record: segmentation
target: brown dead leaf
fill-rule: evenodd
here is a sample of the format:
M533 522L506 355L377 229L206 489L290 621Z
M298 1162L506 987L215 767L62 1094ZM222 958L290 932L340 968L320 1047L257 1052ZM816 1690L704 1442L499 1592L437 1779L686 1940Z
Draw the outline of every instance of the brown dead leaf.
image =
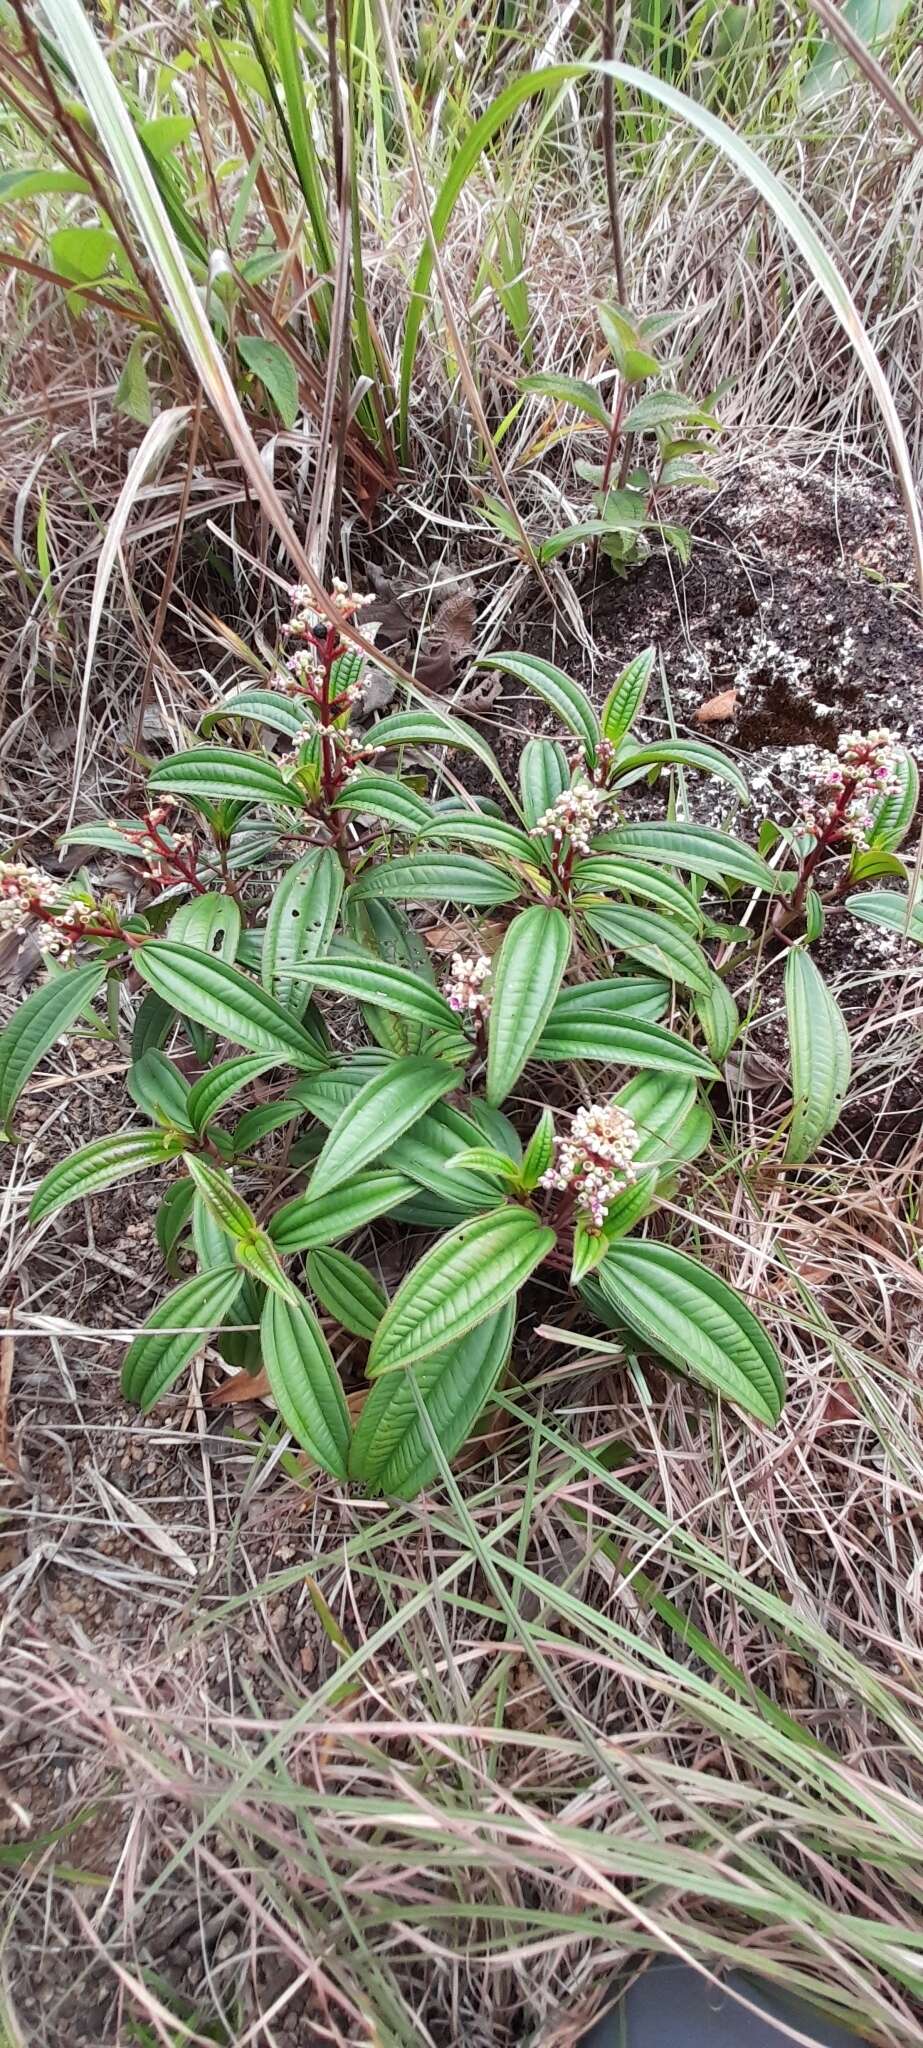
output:
M695 722L701 724L725 721L733 717L736 710L739 692L734 688L730 688L716 695L699 705L694 714Z
M433 649L444 648L453 657L464 657L472 650L475 627L475 606L473 596L466 590L447 596L438 606L425 637L427 645Z
M856 1419L861 1413L851 1389L847 1382L841 1380L836 1382L830 1390L825 1401L823 1411L823 1420L831 1422L842 1422Z
M258 1373L237 1372L221 1386L208 1394L206 1404L210 1407L270 1398L271 1392L267 1373L261 1369Z

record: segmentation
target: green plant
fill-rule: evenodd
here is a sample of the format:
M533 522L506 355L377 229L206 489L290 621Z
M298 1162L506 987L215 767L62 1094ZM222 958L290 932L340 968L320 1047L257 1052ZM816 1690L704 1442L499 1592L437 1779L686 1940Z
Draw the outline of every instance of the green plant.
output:
M576 409L589 430L605 436L603 460L577 460L577 474L591 489L593 517L548 536L535 547L539 562L547 562L581 541L594 539L620 576L647 559L650 533L657 533L686 563L692 541L687 527L663 519L660 501L678 491L713 488L713 481L699 464L708 456L703 433L720 429L710 407L673 388L643 388L669 371L670 365L659 358L656 344L671 325L669 317L650 315L636 320L620 307L600 305L597 317L615 369L614 399L607 401L598 385L581 378L548 373L531 374L522 381L523 392L541 395ZM651 449L633 461L639 439ZM498 524L500 508L492 507L487 514Z
M156 1233L176 1285L129 1347L124 1394L149 1408L208 1338L234 1366L264 1366L281 1418L316 1462L379 1493L412 1493L438 1473L431 1435L454 1457L504 1374L520 1316L527 1327L549 1292L700 1381L766 1423L778 1417L784 1388L774 1347L749 1307L720 1277L646 1225L713 1131L709 1093L742 1023L727 977L752 946L750 926L721 915L737 892L776 916L801 917L799 871L777 871L739 836L683 819L676 803L690 771L715 776L746 800L738 767L700 740L643 740L635 731L654 661L651 649L627 665L598 715L586 695L554 666L526 653L490 657L554 709L574 744L536 736L524 746L515 799L482 739L460 721L428 707L399 711L361 729L362 661L347 643L361 601L338 589L330 605L343 629L317 618L306 592L296 592L291 651L266 686L235 693L206 713L201 740L150 769L148 809L138 818L76 827L68 843L112 847L140 870L139 909L95 899L83 876L66 890L15 862L0 877L4 924L44 927L51 979L22 1005L0 1042L0 1113L7 1123L34 1065L104 989L138 991L128 1088L144 1123L95 1141L45 1175L32 1200L32 1223L143 1168L167 1173ZM815 970L799 945L789 964L799 1037L789 1160L803 1160L833 1120L823 1089L840 1101L848 1062L837 1013L817 1032ZM478 756L504 798L442 797L431 780L434 749ZM439 987L423 932L406 906L452 906L452 966ZM366 1344L368 1394L356 1421L335 1359ZM625 818L625 794L670 777L666 816ZM379 1252L405 1253L393 1225L425 1233L390 1289L382 1286ZM536 1114L535 1063L554 1075L557 1108ZM370 1263L342 1247L372 1227Z

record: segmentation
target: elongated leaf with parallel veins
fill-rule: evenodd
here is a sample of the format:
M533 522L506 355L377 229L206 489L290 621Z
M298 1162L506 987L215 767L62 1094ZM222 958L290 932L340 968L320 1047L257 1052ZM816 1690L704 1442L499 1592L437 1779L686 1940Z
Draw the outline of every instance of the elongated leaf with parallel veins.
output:
M8 1131L10 1117L20 1092L43 1056L74 1022L102 987L108 970L105 964L94 963L60 974L34 991L16 1011L0 1036L0 1127Z
M370 771L353 776L334 801L333 809L349 812L373 814L412 836L428 835L433 816L431 806L397 777Z
M851 1048L848 1028L839 1005L807 951L797 947L788 953L784 981L791 1063L794 1112L785 1153L787 1164L800 1164L808 1158L839 1119L848 1087L851 1069Z
M436 987L428 951L417 929L396 904L375 902L374 898L353 903L346 899L346 928L366 954L381 962L389 962L410 970ZM424 1026L392 1011L365 1004L361 1006L363 1018L372 1036L389 1052L397 1056L405 1056L420 1051L425 1031Z
M239 1194L229 1176L195 1155L186 1154L185 1164L202 1201L219 1231L227 1235L234 1261L273 1293L290 1302L297 1301L297 1291L282 1269L275 1246L267 1233L261 1229L252 1210Z
M584 858L575 863L572 873L573 886L581 893L577 898L577 908L585 908L584 892L612 892L628 899L637 898L653 903L676 916L697 931L701 930L703 922L702 912L692 892L671 873L611 855Z
M179 906L170 919L167 936L170 941L193 948L202 953L231 963L235 962L242 929L242 918L239 906L233 898L218 892L209 892Z
M585 921L595 933L616 949L662 976L703 993L709 988L712 969L702 950L686 932L658 914L624 906L598 906L584 912Z
M194 1129L201 1132L214 1117L252 1081L260 1077L274 1063L261 1054L250 1054L223 1062L202 1076L190 1089L187 1105L190 1120Z
M409 1500L437 1476L439 1468L419 1412L417 1395L424 1405L443 1452L449 1463L466 1440L499 1380L509 1357L514 1321L514 1303L510 1301L451 1346L420 1361L406 1373L388 1373L376 1381L366 1399L353 1436L349 1463L350 1477L374 1492Z
M652 766L677 766L691 768L725 781L732 787L744 803L750 802L747 782L736 764L718 750L704 742L676 740L646 744L619 758L611 779L617 784L636 772Z
M583 1277L600 1265L612 1243L633 1231L655 1205L661 1175L656 1168L640 1174L625 1186L610 1205L603 1227L598 1233L590 1231L578 1215L575 1226L572 1265L570 1279L572 1286L577 1286Z
M779 877L753 850L711 826L668 823L624 824L597 835L592 843L594 853L608 852L677 867L718 882L735 881L746 887L773 893L779 889Z
M445 1101L439 1101L389 1148L385 1164L415 1183L413 1192L420 1188L450 1207L451 1221L495 1207L497 1197L496 1184L483 1176L454 1166L452 1162L461 1150L474 1148L484 1141L484 1133L472 1118Z
M387 1170L357 1173L326 1194L313 1195L310 1184L306 1193L293 1198L281 1206L269 1222L268 1235L278 1250L284 1254L325 1246L356 1233L369 1222L385 1214L416 1194L415 1184L409 1177Z
M346 1480L351 1434L349 1414L339 1377L316 1316L300 1295L288 1302L269 1292L263 1307L261 1330L263 1363L280 1416L298 1442L318 1464L341 1480Z
M571 947L571 929L562 911L537 904L519 914L509 926L494 963L488 1035L487 1100L494 1107L506 1099L542 1033L562 981Z
M231 748L203 746L175 754L157 765L148 775L148 786L155 795L163 793L182 796L192 803L202 799L208 802L229 800L249 804L262 803L277 804L298 810L304 805L300 792L287 783L279 768L266 757Z
M892 793L882 797L874 808L872 825L868 837L869 847L893 852L901 845L908 833L915 817L920 793L920 779L916 761L906 748L896 749L893 771L898 787Z
M93 1141L53 1167L40 1183L32 1199L29 1212L29 1222L36 1225L70 1202L101 1190L139 1172L163 1165L181 1155L185 1140L182 1134L170 1131L143 1130L125 1132Z
M849 897L845 907L855 918L886 928L923 944L923 896L910 907L907 893L887 890L880 890Z
M309 1250L306 1267L310 1287L324 1308L350 1333L366 1341L371 1339L387 1307L387 1295L363 1265L343 1252L326 1246Z
M526 833L502 820L472 812L467 812L462 815L438 816L432 819L420 836L429 844L445 842L478 845L527 865L535 865L538 854L536 843Z
M725 1282L685 1254L659 1242L623 1240L610 1247L594 1277L607 1302L652 1351L763 1422L776 1423L784 1400L784 1376L774 1345L748 1305Z
M326 952L335 928L343 891L343 869L333 848L313 848L289 869L273 895L267 916L261 956L260 976L263 987L300 1021L311 993L311 979L304 974L305 963Z
M492 751L481 735L465 722L446 713L417 708L391 714L376 722L369 732L373 745L389 747L407 744L453 746L473 753L487 766L494 778L502 785L503 779Z
M536 737L527 742L520 757L519 776L522 805L527 827L532 830L570 783L571 771L564 749L557 741ZM547 848L547 840L536 840L534 846Z
M625 975L609 977L561 988L556 997L548 1021L552 1027L564 1026L568 1021L600 1020L609 1023L625 1020L657 1022L670 1002L670 984L659 978Z
M182 1015L267 1057L309 1071L322 1069L326 1062L316 1042L280 1003L239 970L192 947L165 940L152 940L135 949L132 963L157 994Z
M454 1343L508 1301L555 1244L555 1231L542 1226L531 1212L511 1204L465 1222L441 1239L424 1255L403 1282L378 1327L368 1358L369 1378L403 1369Z
M402 857L365 869L350 886L347 898L352 904L366 899L447 902L475 906L490 906L514 900L519 893L519 886L492 863L466 855L442 855L432 858L421 854Z
M122 1375L123 1397L147 1411L169 1388L183 1368L229 1315L245 1281L240 1267L229 1266L196 1275L179 1286L160 1303L126 1353Z
M356 954L329 955L312 963L311 976L316 986L348 996L359 1002L389 1009L433 1029L440 1029L460 1036L458 1019L446 1000L430 982L406 968L361 958Z
M725 982L718 974L714 974L710 982L708 992L694 994L693 1006L712 1057L720 1063L724 1061L740 1030L740 1017L737 1005Z
M714 1080L720 1079L719 1070L710 1059L676 1034L658 1025L631 1018L608 1022L590 1017L582 1020L548 1024L534 1049L535 1059L557 1063L577 1061L629 1066Z
M316 728L316 721L311 710L298 699L267 688L253 688L236 692L218 705L212 706L200 721L200 729L205 736L224 718L249 718L295 740L309 736Z
M643 702L653 668L656 650L651 646L628 663L612 687L603 706L600 722L603 736L615 746L619 743L631 728Z
M479 658L476 667L500 671L524 683L550 706L568 729L580 740L590 765L594 763L599 734L599 724L596 714L585 693L562 671L542 658L534 655L504 651Z
M190 1131L194 1129L189 1110L190 1086L178 1068L157 1049L151 1049L129 1068L126 1084L129 1093L139 1109L155 1123L174 1129Z
M457 1075L451 1067L418 1055L394 1062L370 1079L332 1125L317 1161L312 1178L312 1193L317 1196L329 1191L373 1160L388 1152L398 1138L438 1099L457 1086Z

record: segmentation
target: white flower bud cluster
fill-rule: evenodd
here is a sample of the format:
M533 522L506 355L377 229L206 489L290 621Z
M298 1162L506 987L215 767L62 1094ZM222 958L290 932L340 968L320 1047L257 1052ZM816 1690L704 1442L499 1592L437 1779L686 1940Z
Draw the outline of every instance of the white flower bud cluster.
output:
M294 586L292 594L292 617L283 630L292 637L305 640L313 639L317 634L327 632L328 621L318 613L315 597L307 585ZM350 620L357 611L372 601L372 596L352 591L340 578L334 578L330 594L333 610L344 620Z
M597 1232L601 1230L613 1201L638 1174L634 1158L640 1142L640 1134L632 1118L614 1102L581 1108L573 1117L569 1137L557 1141L553 1163L543 1176L540 1184L544 1187L564 1191L572 1186L576 1187L579 1207L589 1228Z
M490 1011L491 995L485 984L491 973L491 960L483 954L468 956L456 951L452 956L451 970L443 982L443 992L450 1007L456 1014L472 1016L476 1019L486 1018Z
M812 770L812 779L823 795L810 806L800 822L800 829L820 840L835 826L837 837L857 848L865 846L873 826L875 809L882 798L897 792L900 786L897 773L898 745L897 735L884 727L864 735L855 730L839 737L836 756L827 753Z
M584 777L578 777L570 787L559 795L531 828L531 837L549 836L556 847L567 837L574 851L582 855L590 853L592 837L599 828L610 801L605 791L592 785Z
M42 925L41 947L44 952L64 961L72 957L75 938L98 914L95 907L78 898L62 897L60 886L41 870L24 864L0 862L0 935L11 933L23 938L36 922ZM63 930L56 920L58 915L67 928Z

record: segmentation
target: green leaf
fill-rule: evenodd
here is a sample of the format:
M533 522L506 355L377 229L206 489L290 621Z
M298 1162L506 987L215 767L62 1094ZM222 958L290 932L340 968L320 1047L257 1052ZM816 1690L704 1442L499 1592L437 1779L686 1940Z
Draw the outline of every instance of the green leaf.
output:
M233 963L236 957L242 926L241 910L234 899L221 893L215 892L194 897L175 911L168 926L169 941L194 949L199 953Z
M578 1214L575 1225L572 1263L570 1284L575 1288L583 1278L600 1264L612 1243L629 1234L654 1206L661 1176L656 1168L639 1175L622 1189L610 1206L602 1229L597 1232L590 1231Z
M854 851L849 864L848 879L850 884L858 884L886 877L896 877L906 883L908 879L907 866L900 856L881 847L872 845Z
M920 789L919 773L915 759L904 747L896 751L893 771L899 786L893 793L880 798L874 809L872 824L868 837L869 849L882 849L891 853L901 845L912 825L918 805Z
M362 1264L341 1251L324 1247L310 1250L306 1263L309 1284L324 1308L350 1333L366 1341L371 1339L387 1306L387 1295Z
M722 1064L733 1045L740 1029L740 1017L737 1005L724 980L714 973L707 992L696 993L693 998L693 1006L711 1055L718 1062Z
M484 1144L463 1149L449 1161L449 1171L457 1169L481 1174L503 1184L520 1181L520 1170L517 1162L504 1153Z
M195 123L192 117L187 115L162 115L138 123L137 132L145 148L157 163L161 163L194 133Z
M678 881L674 875L636 861L626 860L610 853L577 860L572 871L572 880L576 889L593 893L612 891L627 898L637 897L655 903L699 931L703 922L699 904L689 888Z
M537 1187L543 1175L552 1164L555 1145L554 1123L551 1111L545 1108L528 1143L523 1158L520 1173L521 1185L526 1192L531 1192Z
M610 423L610 415L598 392L592 384L580 378L563 374L536 373L521 380L520 389L525 392L548 397L556 401L573 405L581 412L607 430Z
M59 1163L43 1178L32 1199L29 1212L30 1223L35 1225L72 1201L93 1193L148 1168L163 1165L181 1153L184 1140L180 1134L162 1131L128 1131L94 1141Z
M917 902L910 909L907 894L894 891L872 891L865 894L848 898L845 907L854 916L862 921L883 926L923 944L923 900ZM0 1055L2 1055L2 1042L0 1042Z
M814 110L830 96L843 90L850 80L858 75L858 67L846 53L837 39L830 37L818 43L811 62L801 80L797 95L806 108ZM844 0L842 15L845 22L871 50L881 58L886 43L906 10L907 0Z
M53 268L63 276L78 284L103 279L119 247L118 238L110 229L97 226L70 226L58 229L49 236L49 251Z
M234 1239L218 1222L212 1210L190 1177L188 1184L193 1188L192 1219L192 1235L194 1251L199 1269L205 1271L217 1269L233 1262Z
M453 1343L510 1299L555 1244L555 1231L542 1226L532 1213L512 1204L467 1221L437 1242L420 1260L404 1280L377 1329L367 1362L369 1378L408 1367Z
M273 895L267 916L261 959L261 984L300 1022L310 996L313 977L303 975L305 963L326 952L335 928L343 891L343 869L333 848L314 848L290 867Z
M689 1257L660 1242L623 1240L611 1246L597 1271L597 1281L609 1305L651 1350L759 1420L772 1424L778 1420L785 1392L781 1365L771 1340L748 1306L725 1282Z
M217 723L226 718L248 718L298 741L316 731L316 719L306 703L267 688L254 687L234 693L203 715L199 725L206 736Z
M181 1371L230 1313L241 1290L244 1274L235 1266L226 1266L187 1279L159 1304L127 1351L121 1381L123 1397L146 1412L170 1387Z
M458 1019L446 1000L429 981L405 968L344 954L326 957L312 963L311 976L316 986L348 996L361 1003L367 1003L393 1011L429 1028L445 1030L460 1036Z
M278 767L264 756L224 747L202 746L174 754L155 766L148 775L148 786L154 794L166 793L183 796L190 800L222 801L228 799L248 804L260 803L279 804L299 810L303 804L300 793L288 784Z
M603 736L616 746L633 725L642 705L654 666L655 648L650 646L628 663L614 683L606 698L601 715L601 728Z
M496 1186L482 1175L463 1170L452 1163L462 1149L476 1149L483 1141L485 1133L473 1119L445 1101L439 1101L389 1148L386 1164L405 1175L452 1211L450 1220L495 1207L497 1197Z
M618 309L602 304L597 307L597 316L615 365L623 381L629 383L641 382L652 376L660 374L662 367L655 357L644 351L640 336L631 323Z
M594 762L599 730L597 717L585 693L554 665L537 656L510 652L500 652L477 659L474 666L507 674L524 684L550 705L565 726L580 739L590 765Z
M457 1076L451 1067L419 1056L412 1056L389 1065L382 1073L372 1076L337 1119L328 1134L315 1167L311 1185L313 1196L325 1194L377 1157L381 1156L435 1101L457 1085Z
M153 418L153 410L150 387L145 364L145 341L141 335L137 335L132 343L119 377L114 397L114 404L117 410L146 428L150 426Z
M590 1017L561 1024L549 1022L535 1048L535 1059L558 1063L574 1061L600 1062L606 1065L625 1065L716 1080L721 1076L712 1061L674 1033L656 1024L629 1018L608 1022Z
M287 1010L246 975L223 961L171 940L149 941L134 950L132 963L157 994L183 1015L265 1057L309 1071L320 1069L326 1063L316 1043Z
M786 1163L799 1165L809 1157L838 1120L848 1088L851 1069L851 1050L848 1028L838 1003L808 953L800 947L789 952L785 966L784 986L790 1048L794 1113L785 1153Z
M269 1292L264 1303L261 1325L262 1358L275 1403L287 1428L315 1462L341 1480L346 1480L351 1434L349 1415L339 1376L314 1311L300 1297L290 1303Z
M410 1500L438 1475L438 1464L419 1413L417 1397L422 1401L446 1459L450 1462L466 1440L506 1367L512 1339L515 1305L509 1302L454 1344L420 1361L409 1373L389 1373L377 1381L367 1396L353 1438L349 1461L350 1477L379 1494Z
M749 792L745 778L735 764L717 749L704 742L673 740L645 745L619 758L613 773L613 780L617 785L638 770L654 765L686 767L701 771L728 783L745 803L749 803Z
M474 753L488 768L495 779L502 782L498 765L489 746L473 728L463 721L444 713L421 709L413 709L402 712L393 713L376 722L369 732L369 738L374 745L387 747L408 744L436 744L452 746Z
M571 770L564 749L558 742L543 738L533 738L526 743L520 758L519 779L523 810L528 828L532 828L570 784ZM547 840L539 842L547 847Z
M253 1212L236 1190L229 1176L201 1158L187 1153L184 1158L187 1170L214 1222L230 1241L235 1262L275 1294L291 1302L297 1300L297 1291L284 1273L271 1238L259 1226Z
M696 399L669 390L646 393L624 418L623 429L625 433L648 432L679 421L685 421L717 427L718 423L712 415L702 409Z
M0 1125L8 1135L11 1115L20 1092L43 1056L68 1029L92 1000L106 979L107 966L94 962L89 965L62 973L35 990L15 1012L0 1037Z
M0 205L13 205L26 198L64 192L88 193L91 189L88 181L77 173L36 167L11 170L0 173Z
M748 887L774 893L779 887L779 879L763 860L747 846L712 827L698 825L641 823L621 826L594 838L593 851L605 851L668 864L717 881L735 880Z
M488 1031L487 1100L494 1107L506 1099L527 1062L547 1020L562 980L571 948L571 929L562 911L537 904L516 916L507 930L493 967L493 991Z
M279 1251L285 1254L316 1248L356 1233L369 1222L386 1213L414 1194L414 1183L407 1177L390 1170L356 1174L328 1193L315 1196L311 1191L295 1197L280 1207L269 1222L268 1235Z
M128 1090L138 1108L154 1122L175 1129L190 1131L194 1128L189 1112L190 1085L176 1066L158 1050L152 1049L130 1067L127 1077Z
M433 817L431 806L397 777L369 771L352 777L340 795L335 798L332 809L350 812L374 814L414 836L427 833Z
M621 1088L614 1099L633 1119L642 1138L635 1157L639 1165L662 1164L680 1157L677 1147L686 1122L696 1107L696 1084L694 1078L650 1071L637 1074Z
M263 1138L302 1116L304 1108L297 1099L283 1098L272 1102L256 1105L242 1115L236 1124L232 1135L234 1155L244 1155Z
M477 845L535 867L538 850L535 842L524 833L505 821L474 812L468 811L445 817L432 818L422 836L428 844L444 841Z
M397 906L370 899L352 903L347 898L346 921L348 930L364 951L380 961L393 963L408 969L435 986L429 954L415 927ZM426 1028L405 1017L371 1005L362 1005L362 1016L370 1033L385 1050L399 1057L419 1052Z
M193 1182L187 1177L179 1180L170 1188L158 1207L155 1220L155 1232L157 1243L171 1276L175 1277L173 1254L176 1246L189 1221L195 1193Z
M351 904L367 899L448 902L466 905L494 905L514 900L519 892L517 884L490 863L465 855L444 855L437 859L420 856L405 856L369 867L350 886L347 899Z
M700 947L683 931L679 930L663 916L633 908L602 906L584 912L586 922L594 932L612 946L666 978L704 993L710 986L711 967Z
M664 980L624 975L562 988L557 995L548 1022L555 1028L588 1021L610 1023L623 1020L657 1022L667 1008L670 998L669 986Z
M296 370L289 354L279 343L254 336L240 336L237 340L238 354L248 370L263 386L289 432L295 425L299 410L299 391Z
M243 1089L267 1070L272 1061L259 1054L242 1056L221 1063L202 1076L192 1087L189 1093L187 1108L192 1127L199 1132Z

